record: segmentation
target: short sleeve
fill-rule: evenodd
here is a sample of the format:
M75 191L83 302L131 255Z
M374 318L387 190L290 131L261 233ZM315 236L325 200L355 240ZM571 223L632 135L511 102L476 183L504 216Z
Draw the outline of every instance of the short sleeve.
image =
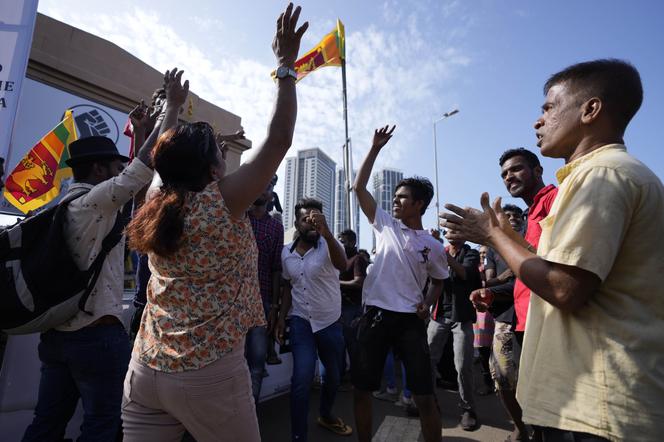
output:
M282 268L282 278L290 281L292 277L288 271L288 267L286 264L286 259L289 255L290 254L290 250L288 245L287 245L282 248L281 258Z
M427 272L429 277L440 280L447 279L449 274L447 258L444 247L440 243L435 240L433 240L432 250L427 265Z
M548 238L548 246L541 256L548 261L577 267L593 273L603 281L607 276L612 267L623 241L631 217L638 192L638 186L630 179L621 175L618 170L605 167L595 167L568 177L572 181L567 183L564 193L559 192L556 210L540 222L542 229L542 238Z
M366 260L362 255L358 254L354 259L353 268L353 273L354 277L366 277L367 271L368 262Z
M374 220L372 227L378 232L382 231L383 227L388 225L392 225L395 219L386 212L386 211L379 207L376 207L375 215Z

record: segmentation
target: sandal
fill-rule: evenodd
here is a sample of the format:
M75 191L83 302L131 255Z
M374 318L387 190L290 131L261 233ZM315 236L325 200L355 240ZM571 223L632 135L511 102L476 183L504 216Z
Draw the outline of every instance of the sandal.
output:
M350 436L353 432L352 428L349 425L345 424L341 418L336 418L336 421L333 423L326 420L321 417L317 417L317 423L321 426L333 432L338 435L345 436Z

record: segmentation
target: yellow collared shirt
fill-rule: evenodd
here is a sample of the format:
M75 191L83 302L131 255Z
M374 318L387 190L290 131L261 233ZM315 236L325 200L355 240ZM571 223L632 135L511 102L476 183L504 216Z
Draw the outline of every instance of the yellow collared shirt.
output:
M517 396L524 412L523 420L530 424L595 434L613 440L654 441L664 439L664 188L658 177L647 167L627 153L623 145L612 144L602 147L566 165L557 172L559 192L548 217L541 221L542 231L537 255L548 261L578 267L596 274L602 281L598 290L591 295L587 304L574 313L563 312L537 296L531 296L522 355Z

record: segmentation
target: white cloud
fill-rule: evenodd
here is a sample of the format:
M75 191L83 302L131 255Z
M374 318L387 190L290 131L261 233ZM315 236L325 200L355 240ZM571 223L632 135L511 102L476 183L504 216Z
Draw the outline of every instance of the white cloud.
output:
M390 123L398 126L393 140L379 159L377 166L399 167L417 148L423 126L429 130L432 117L440 111L440 106L450 107L450 99L445 92L445 84L472 61L461 49L431 39L431 32L424 33L421 28L432 20L425 13L409 11L406 15L395 1L387 1L382 9L385 22L347 33L349 124L354 150L353 165L358 166L367 150L375 128ZM268 74L274 68L246 57L218 57L216 53L224 48L201 48L192 43L186 33L186 27L174 29L156 11L137 6L120 13L87 12L81 15L75 8L62 8L48 3L42 6L46 14L109 40L161 71L176 66L185 70L193 91L203 98L242 117L242 124L248 137L257 145L264 136L271 112L275 89ZM341 167L344 130L342 114L341 76L339 68L325 68L310 75L298 85L299 110L293 150L315 146L324 149ZM302 54L334 27L334 19L312 25L301 45ZM223 23L212 18L190 18L201 27L222 27ZM458 5L454 2L443 9L448 16ZM450 28L449 36L459 31Z

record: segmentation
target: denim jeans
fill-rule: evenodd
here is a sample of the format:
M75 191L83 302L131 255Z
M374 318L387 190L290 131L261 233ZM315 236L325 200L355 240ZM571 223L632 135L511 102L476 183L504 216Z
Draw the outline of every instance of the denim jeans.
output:
M127 333L121 323L88 327L72 332L63 332L52 330L42 334L38 350L42 364L38 400L33 421L24 434L23 441L61 441L67 425L74 412L80 397L83 406L84 416L79 441L115 441L121 429L121 405L124 379L130 358L130 347Z
M245 356L251 377L252 389L252 393L256 407L260 394L263 375L265 367L268 342L267 330L265 326L258 326L250 329L247 333L245 347Z
M291 417L291 432L293 441L306 441L307 437L310 390L314 376L317 354L325 369L322 386L319 412L321 417L326 418L332 417L332 408L340 381L344 355L344 342L341 323L337 322L323 329L313 333L310 323L306 320L293 315L289 320L289 333L293 358L293 372L291 380L291 393L290 397Z
M459 392L461 399L460 407L464 409L474 409L474 386L472 369L474 349L473 345L474 335L472 321L460 322L454 322L442 317L439 321L433 320L429 322L427 333L433 372L435 377L437 364L442 356L443 350L451 333L453 340L454 358L454 362L458 375Z

